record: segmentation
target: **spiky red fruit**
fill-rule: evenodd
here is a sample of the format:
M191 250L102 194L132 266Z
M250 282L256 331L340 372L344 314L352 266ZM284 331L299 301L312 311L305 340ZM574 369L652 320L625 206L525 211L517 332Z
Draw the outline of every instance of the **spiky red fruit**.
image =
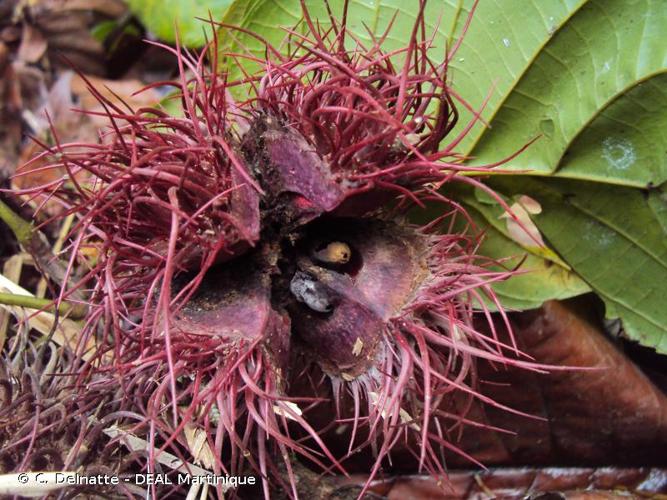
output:
M95 340L95 352L81 355L76 367L81 387L113 390L120 383L123 396L114 408L126 424L136 417L132 432L147 435L155 450L147 457L150 468L161 448L193 460L191 432L204 432L214 473L243 473L247 463L261 474L267 498L271 480L283 484L293 497L298 495L291 466L294 453L325 469L343 470L344 458L366 447L374 449L373 478L402 436L413 445L420 468L444 474L440 449L457 449L447 439L448 417L438 406L453 390L475 396L474 359L532 366L516 359L514 348L473 329L473 315L487 300L496 301L490 284L509 275L487 269L491 263L475 256L478 242L470 236L453 232L453 221L466 212L436 192L448 180L484 186L460 173L467 168L453 151L468 127L445 147L441 143L455 125L457 115L446 78L447 60L438 64L429 59L430 42L423 32L423 1L406 49L387 55L380 44L349 48L345 25L331 19L332 27L325 31L312 21L303 5L309 35L294 37L288 57L269 47L262 72L248 80L256 94L246 101L233 103L228 90L236 85L206 68L202 60L174 50L181 64L192 71L192 79L180 83L184 116L178 119L154 110L124 111L98 94L113 124L101 145L62 145L44 153L68 175L38 191L57 197L80 219L73 233L72 262L89 267L78 286L90 288L91 309L80 346ZM336 458L308 422L308 408L325 402L290 397L290 382L313 365L324 374L336 401L350 394L355 405L352 415L339 408L331 422L353 421L347 455ZM427 200L436 200L448 211L423 229L401 220L408 207ZM96 249L92 263L82 257L85 246ZM88 180L78 180L77 172L88 171ZM300 428L311 441L295 437ZM287 480L276 464L283 462Z

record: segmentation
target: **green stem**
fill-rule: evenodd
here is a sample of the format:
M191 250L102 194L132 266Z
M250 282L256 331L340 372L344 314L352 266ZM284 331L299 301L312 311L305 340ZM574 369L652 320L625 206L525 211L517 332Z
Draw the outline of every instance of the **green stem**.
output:
M23 307L31 309L52 311L55 309L53 300L44 298L40 298L32 296L0 292L0 304ZM73 304L62 302L59 308L60 314L70 313L69 317L73 319L79 319L85 315L85 306L78 304Z
M0 217L9 227L15 235L19 243L23 246L29 245L33 234L33 228L31 224L20 217L8 206L0 199Z
M45 236L38 230L34 229L32 223L26 221L14 212L14 211L0 199L0 219L4 221L11 229L19 243L27 252L31 254L41 271L47 275L54 281L63 287L67 287L69 283L66 283L65 276L67 275L66 266L61 260L54 257L52 250ZM85 296L78 290L74 290L71 296L78 300L83 300Z

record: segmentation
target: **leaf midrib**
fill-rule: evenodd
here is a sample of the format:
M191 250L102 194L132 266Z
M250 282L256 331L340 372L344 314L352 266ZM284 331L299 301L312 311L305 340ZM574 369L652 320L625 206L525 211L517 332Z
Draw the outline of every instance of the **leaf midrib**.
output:
M535 61L545 48L563 28L568 22L589 0L581 0L579 4L567 15L563 18L557 29L550 33L536 49L529 60L527 60L523 70L517 75L512 84L507 90L504 95L500 100L495 108L485 120L490 124L498 113L510 96L515 90ZM487 131L487 127L483 127L477 132L471 131L472 140L467 148L462 153L469 155L475 148Z
M578 130L566 144L556 162L553 170L544 172L545 175L558 175L561 165L564 156L576 140L585 130L596 119L617 101L624 97L628 92L651 79L667 73L667 67L646 74L637 80L633 80L632 84L626 86L608 99L592 113L589 119L581 124ZM635 187L644 187L643 183ZM579 179L586 177L577 177Z
M656 263L666 271L667 271L667 264L657 255L653 253L650 249L634 239L631 235L600 215L583 207L576 202L572 201L570 205L576 208L584 214L601 223L621 236L641 250L648 256L652 258Z

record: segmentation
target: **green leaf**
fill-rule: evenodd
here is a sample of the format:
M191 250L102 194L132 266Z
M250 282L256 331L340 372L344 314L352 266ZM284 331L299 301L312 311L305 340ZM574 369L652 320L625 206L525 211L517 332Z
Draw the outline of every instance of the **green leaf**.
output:
M550 39L557 33L584 4L586 0L481 0L459 50L451 64L452 87L476 110L481 110L487 96L489 98L482 115L489 122L520 81L523 74L527 72ZM469 153L486 129L482 123L478 123L461 143L459 149L461 153ZM460 109L461 115L458 127L454 131L454 135L474 117L466 109ZM461 33L471 3L467 2L460 16L456 31L457 35ZM494 154L495 161L502 159L502 154Z
M538 56L492 121L492 129L484 135L473 152L479 162L490 162L511 154L541 133L541 138L525 152L511 162L511 169L534 171L543 174L554 174L565 153L579 134L600 115L610 103L622 96L629 102L619 104L619 109L611 110L607 123L622 109L627 109L634 97L630 91L641 82L665 71L667 64L667 46L664 42L664 34L667 29L667 11L663 0L589 0L554 37ZM629 149L638 147L631 139L617 136L622 123L615 123L611 131L586 132L604 136L602 146L609 158L621 158L621 166L627 165L634 154L635 162L639 155ZM665 167L656 168L642 162L633 168L615 168L612 182L637 185L647 180L656 184L664 180ZM659 90L646 89L649 99L656 99L664 110L664 98ZM605 168L591 168L591 176L604 181ZM576 164L577 177L586 177L587 167L575 159ZM645 138L650 141L653 133L649 132ZM644 171L636 175L634 168ZM579 150L588 146L579 144ZM640 95L644 89L636 89Z
M161 100L159 104L159 108L171 116L176 117L183 117L184 115L183 105L182 103L181 96L178 91L173 91L166 94Z
M667 74L663 73L638 84L604 110L600 114L575 140L558 167L557 176L644 187L651 185L659 185L667 180L667 87Z
M528 192L542 204L543 212L535 217L536 224L553 247L572 267L603 299L607 307L606 313L609 318L622 318L626 334L644 345L654 347L660 352L667 353L667 308L665 304L665 284L667 280L667 246L664 241L665 233L649 203L645 194L637 189L561 179L536 179L516 177L512 179L495 179L493 184L507 195Z
M468 31L450 67L455 88L472 106L479 108L493 90L487 109L490 112L498 107L535 56L553 34L586 0L485 0L480 2ZM385 32L395 14L397 16L384 46L388 50L404 47L414 24L418 1L412 0L350 0L347 27L364 42L371 42L367 28L375 35ZM286 36L285 28L294 28L301 20L301 8L299 0L236 0L230 7L225 17L225 23L239 26L260 34L273 45L279 46ZM473 0L438 0L427 3L425 18L428 32L435 32L433 58L439 51L442 61L447 47L452 48L463 30L469 15ZM259 57L265 52L261 42L245 34L227 32L229 36L227 48L237 51L246 50ZM328 20L324 2L307 2L311 15L326 27ZM339 19L342 12L343 0L329 0L332 11ZM461 145L464 153L475 138L471 136ZM472 115L462 109L461 127ZM478 136L483 130L481 125L473 130Z
M555 178L532 179L521 175L492 179L508 198L522 194L536 199L544 210L533 219L557 256L545 261L544 255L528 254L523 268L535 271L495 286L504 303L516 307L534 307L546 299L569 297L593 289L606 301L608 317L622 317L627 335L667 353L667 308L661 308L660 297L666 281L667 204L663 189L654 188L667 182L667 47L663 40L667 28L667 11L663 0L482 0L454 59L450 63L450 79L456 92L477 111L489 99L481 115L492 127L475 124L460 145L459 153L475 156L474 164L492 163L511 156L532 139L542 137L506 168ZM285 27L303 30L299 0L236 0L228 11L225 21L258 33L277 47L286 37ZM348 29L367 42L366 25L374 35L384 31L395 12L399 12L385 47L388 51L405 45L415 18L417 0L350 0ZM429 1L426 29L436 29L434 56L452 47L464 29L473 0ZM490 257L518 259L526 253L508 237L499 206L463 196L475 218L486 225L488 235L481 251ZM246 34L223 30L224 50L264 55L262 43ZM325 26L328 22L323 2L307 2L312 16ZM469 123L473 114L460 106L461 119L453 133L453 137ZM330 0L334 16L340 13L343 0ZM239 71L237 61L229 61L228 70Z
M242 27L260 35L275 47L281 47L288 34L286 30L296 29L301 32L306 31L299 0L237 0L232 3L224 18L226 24ZM389 26L394 15L398 13L398 17L392 27L391 33L383 46L386 50L390 50L404 47L411 33L415 19L416 9L407 9L404 0L352 0L349 5L347 28L364 42L370 44L372 40L367 31L377 35L383 33ZM435 45L442 49L448 44L447 39L454 28L462 10L459 2L452 0L427 3L427 29L436 33ZM224 29L220 33L224 43L223 50L263 57L265 48L261 41L245 33ZM325 1L308 2L309 15L325 28L330 25ZM344 0L330 0L329 5L333 14L340 20L343 12ZM245 60L238 60L249 72L255 70L259 67ZM227 68L233 71L237 65L237 61L231 61ZM438 19L442 19L442 25L438 25Z
M99 42L103 44L106 39L113 31L118 25L118 21L114 19L112 20L108 20L102 21L95 25L90 31L93 38Z
M648 199L648 204L658 222L662 228L664 235L664 241L667 246L667 191L665 191L665 185L661 189L653 189L649 192Z
M276 47L280 46L287 35L286 29L290 29L303 24L300 0L237 0L232 3L224 19L225 23L242 27L259 34ZM415 20L416 9L406 9L405 1L395 0L352 0L349 6L347 28L365 42L372 42L367 30L376 35L382 33L386 30L395 14L399 14L384 47L388 50L404 47L411 33ZM463 9L457 1L446 0L442 2L430 2L426 8L427 29L436 33L437 46L443 48ZM325 2L308 2L309 15L325 28L330 25ZM244 46L257 55L264 54L264 47L262 43L249 35L241 33L233 33L239 47ZM344 0L330 0L329 5L334 16L340 21L343 12Z
M504 266L510 269L520 265L518 274L502 282L495 283L493 287L504 308L511 309L529 309L538 307L545 301L551 299L564 299L573 297L590 291L590 287L576 274L552 262L534 255L528 254L515 243L493 227L488 227L485 231L484 239L480 248L480 254L496 259L504 259ZM469 214L478 225L484 226L485 218L476 208L468 205Z
M202 47L206 41L205 33L210 30L210 24L206 21L202 21L195 18L208 19L210 13L214 21L220 20L233 0L128 0L130 9L152 33L160 39L169 42L175 42L177 29L182 44L189 47Z

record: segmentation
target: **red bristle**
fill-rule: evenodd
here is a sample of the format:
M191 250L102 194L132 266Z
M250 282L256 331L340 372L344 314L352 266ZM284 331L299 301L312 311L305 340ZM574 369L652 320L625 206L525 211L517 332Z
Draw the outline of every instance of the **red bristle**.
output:
M480 238L454 231L459 218L471 229L475 225L461 205L437 192L446 182L460 182L486 191L511 213L506 201L468 173L485 173L504 162L484 167L468 167L454 149L482 116L449 88L447 69L460 40L440 63L430 58L433 41L426 32L422 0L413 29L404 49L385 52L382 47L390 28L367 47L346 29L347 1L340 22L329 10L330 28L321 27L302 2L307 34L288 29L288 56L253 33L237 30L266 44L266 59L236 53L223 56L263 63L262 71L233 82L217 72L217 35L198 56L156 43L176 56L181 74L177 84L185 117L170 117L160 110L120 108L91 87L111 125L99 144L62 144L58 142L38 157L53 162L40 170L65 172L64 178L22 193L62 204L64 214L76 214L79 219L72 231L68 277L78 262L87 273L74 287L90 287L90 309L71 368L80 391L114 395L114 416L132 424L152 444L145 465L153 471L160 451L187 454L186 426L203 430L214 456L213 473L242 474L249 466L261 476L266 498L276 481L294 497L299 493L291 456L297 455L327 471L346 473L343 462L358 451L370 447L375 458L366 487L391 457L392 450L403 440L421 470L444 477L443 452L452 451L477 462L448 439L464 425L480 425L465 416L444 412L439 404L454 392L512 412L480 393L474 383L476 358L532 370L544 370L521 354L510 332L509 345L500 340L485 300L500 306L490 284L514 274L500 263L476 256ZM310 385L331 387L337 422L353 422L346 455L337 458L308 417L325 400L290 397L289 381L314 363L326 374ZM314 264L307 250L312 234L327 230L345 243L357 242L369 276ZM440 201L447 212L421 228L398 222L413 205ZM358 318L364 356L358 359L342 324L351 317ZM307 297L313 290L337 296L333 306L351 313L337 315ZM458 121L456 102L471 110L473 117L455 138L448 137ZM232 102L230 90L244 84L255 91L246 101ZM472 317L479 309L491 327L488 336L473 328ZM290 281L303 274L304 296L296 296ZM92 263L83 257L83 248L97 252ZM342 399L350 397L354 407L347 416ZM386 256L406 262L393 268ZM212 52L212 70L203 61ZM306 367L291 366L297 360L306 360ZM95 352L83 352L94 340Z

